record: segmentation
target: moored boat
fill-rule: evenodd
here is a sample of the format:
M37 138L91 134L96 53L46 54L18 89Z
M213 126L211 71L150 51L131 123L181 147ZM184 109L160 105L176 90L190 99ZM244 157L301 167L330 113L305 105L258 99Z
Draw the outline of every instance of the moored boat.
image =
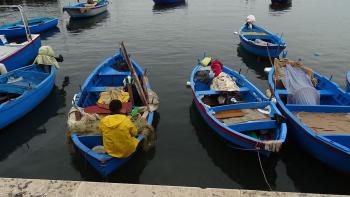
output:
M141 67L137 64L135 60L126 60L125 51L121 50L111 57L108 58L98 66L95 69L88 77L82 87L82 90L74 97L73 102L74 108L88 111L89 108L94 110L87 113L94 114L107 113L105 108L97 107L96 105L102 92L113 89L123 87L123 81L132 78L135 82L135 84L140 84L136 81L143 81L141 86L136 85L138 91L128 95L133 97L132 101L126 102L127 106L129 102L132 109L136 109L144 104L147 106L149 103L143 99L143 93L140 93L141 89L150 91L150 85L147 80L144 80L145 73ZM93 167L104 177L108 176L111 173L116 170L129 159L134 156L135 152L126 158L118 158L108 155L108 153L97 153L93 151L93 147L103 145L102 138L97 128L93 128L94 135L78 133L73 128L70 137L75 147L91 165ZM149 108L141 115L145 118L148 125L152 125L155 112ZM138 139L140 144L144 137L142 134L138 134ZM132 63L132 67L126 67L126 62L128 66ZM150 98L149 92L147 97ZM99 120L95 123L99 124Z
M348 117L350 112L350 95L346 93L336 84L329 79L312 71L310 68L306 67L299 62L292 61L285 59L281 60L275 59L274 63L274 67L269 74L269 83L270 89L275 97L279 108L286 119L288 124L289 132L303 149L315 158L336 169L343 172L350 173L350 118Z
M42 17L38 18L34 18L28 19L28 26L30 33L37 34L57 26L58 22L58 18L48 17ZM4 35L8 38L14 37L25 36L26 36L26 31L24 25L22 21L17 21L19 22L5 24L0 26L0 35Z
M243 47L248 51L258 56L269 57L278 57L285 48L286 48L287 44L284 40L283 42L282 36L279 36L268 31L264 28L260 26L253 24L255 20L255 16L249 15L253 17L253 20L248 22L242 26L239 32L240 42Z
M12 123L22 117L33 109L39 104L48 96L52 89L54 85L55 81L55 70L54 66L51 66L50 73L46 73L40 66L36 65L31 65L6 73L8 74L0 75L0 129L1 129Z
M182 3L186 1L184 0L153 0L155 4L171 4Z
M220 103L219 101L225 93L224 91L216 91L211 89L210 84L214 80L212 74L209 79L203 81L195 77L201 72L207 72L208 68L197 64L193 70L191 76L191 86L195 104L199 111L202 117L213 130L222 137L231 143L244 149L256 151L263 154L268 155L272 152L278 152L285 140L287 131L286 126L282 119L278 110L274 104L268 100L268 98L242 75L224 66L222 72L235 79L235 83L239 86L238 91L226 92L226 94L231 94L231 97L227 97L228 100L235 101L230 103Z
M15 8L19 10L21 15L25 30L26 34L26 41L19 43L8 43L6 38L4 35L0 35L0 63L4 64L8 72L28 65L32 63L35 57L37 56L39 48L41 47L41 43L40 36L35 34L32 35L29 30L24 12L22 7L17 5L17 6L13 5L7 6L0 5L0 8Z
M109 2L106 0L102 0L102 1L92 4L84 3L80 3L75 5L69 6L65 6L63 7L63 11L65 11L69 14L71 18L86 18L95 16L103 13L107 11L107 6L108 8Z

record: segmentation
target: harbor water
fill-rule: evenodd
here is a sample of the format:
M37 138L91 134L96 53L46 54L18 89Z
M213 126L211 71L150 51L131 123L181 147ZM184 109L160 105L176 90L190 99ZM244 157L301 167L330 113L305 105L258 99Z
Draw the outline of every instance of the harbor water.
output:
M0 177L6 177L96 181L226 188L268 190L267 181L275 191L350 194L349 176L338 172L321 163L300 149L294 139L289 139L280 153L268 158L262 158L261 164L268 180L264 180L257 153L238 150L213 133L202 119L194 105L191 90L186 88L186 83L189 79L191 70L204 53L220 59L224 64L233 69L238 70L264 92L268 87L267 76L263 69L270 66L269 61L261 60L245 51L239 44L239 37L235 35L249 14L255 15L258 24L267 27L270 31L281 34L287 42L288 58L301 61L306 65L337 82L343 89L345 85L345 76L350 67L349 39L346 33L350 30L348 8L350 0L292 0L290 4L283 6L272 5L270 0L189 0L184 4L173 6L154 6L153 0L112 0L107 12L92 18L81 20L70 20L68 14L62 12L62 6L77 3L71 0L7 0L0 1L0 5L9 4L22 4L29 17L50 16L59 18L59 27L41 34L43 45L51 45L57 54L62 54L65 59L57 73L55 87L47 99L26 116L0 131ZM84 160L71 154L65 137L67 114L71 106L72 98L94 67L116 52L121 41L125 41L130 54L147 70L152 87L158 93L161 103L157 128L157 140L155 149L147 154L140 153L126 165L106 179L101 178ZM0 23L18 20L17 12L0 10ZM69 85L62 89L62 81L69 76Z

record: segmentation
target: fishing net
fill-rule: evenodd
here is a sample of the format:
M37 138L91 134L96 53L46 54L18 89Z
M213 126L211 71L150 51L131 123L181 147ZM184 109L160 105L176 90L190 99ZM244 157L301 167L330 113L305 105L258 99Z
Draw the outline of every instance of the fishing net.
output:
M218 76L213 78L212 85L211 83L210 89L216 91L239 91L239 88L233 79L227 74L223 72L221 72Z
M285 67L281 68L281 74L285 76L286 77L282 79L282 82L286 89L288 93L288 97L287 97L289 105L290 104L296 104L315 105L319 105L320 101L320 96L318 91L314 88L312 83L311 80L301 68L290 66L292 65L288 64Z

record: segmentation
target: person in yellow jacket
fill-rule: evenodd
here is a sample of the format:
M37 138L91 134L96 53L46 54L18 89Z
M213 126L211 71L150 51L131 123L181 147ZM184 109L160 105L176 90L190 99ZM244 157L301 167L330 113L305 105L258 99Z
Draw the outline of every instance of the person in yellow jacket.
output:
M109 105L110 110L112 114L103 118L100 122L99 127L102 134L103 140L103 145L106 152L113 157L122 158L130 156L136 149L138 145L139 141L135 138L138 133L137 129L130 119L130 118L125 115L119 113L122 106L121 101L117 100L112 100Z

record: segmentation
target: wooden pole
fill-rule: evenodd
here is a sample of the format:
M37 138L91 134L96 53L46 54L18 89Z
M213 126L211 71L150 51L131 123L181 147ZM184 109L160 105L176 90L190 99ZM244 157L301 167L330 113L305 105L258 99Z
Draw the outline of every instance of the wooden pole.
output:
M139 79L130 59L127 52L126 48L123 41L122 41L121 46L124 57L125 60L135 81L135 83L137 91L141 98L142 102L146 105L148 110L150 110L148 102L146 98L145 93Z

